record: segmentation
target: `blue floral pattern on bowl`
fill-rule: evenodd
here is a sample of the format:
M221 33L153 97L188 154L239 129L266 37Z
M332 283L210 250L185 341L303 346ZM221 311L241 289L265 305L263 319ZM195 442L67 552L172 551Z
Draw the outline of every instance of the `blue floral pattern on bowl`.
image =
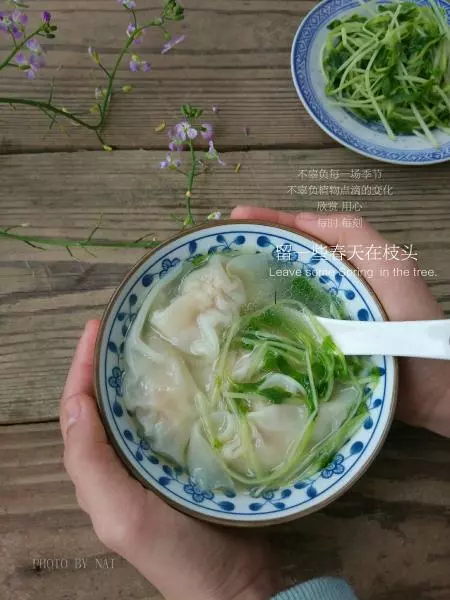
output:
M334 474L339 475L344 473L345 469L344 460L344 456L341 454L337 454L334 458L329 464L321 473L322 477L327 479L331 478Z
M292 75L297 92L306 109L319 126L338 142L359 153L386 162L416 165L443 162L450 159L450 134L440 131L434 131L441 147L435 148L426 140L413 135L402 135L391 141L380 126L367 123L340 107L333 105L325 93L325 81L318 58L321 54L321 48L326 38L328 24L337 19L341 19L356 12L367 15L369 10L356 0L323 0L309 12L299 27L293 43L291 59ZM437 0L438 5L444 8L450 23L450 4L444 0ZM411 0L420 5L430 4L425 0Z
M185 261L198 261L211 254L238 249L248 252L266 252L274 256L274 250L289 248L295 258L321 286L331 294L340 294L348 312L356 320L379 320L383 318L378 304L364 283L330 251L307 238L275 226L230 223L190 232L182 237L163 245L137 266L120 288L105 317L100 349L97 355L98 397L104 421L123 460L128 463L143 481L181 509L207 519L223 520L228 523L236 521L262 524L296 516L327 503L355 480L378 449L390 424L393 415L396 379L395 361L387 356L374 359L380 374L380 380L375 390L367 390L367 403L370 413L363 425L326 467L307 480L295 482L289 487L267 491L260 497L256 498L247 493L231 491L204 491L197 487L182 468L171 465L153 452L150 444L139 437L133 420L123 405L122 388L122 357L127 331L149 291L175 267L181 267Z

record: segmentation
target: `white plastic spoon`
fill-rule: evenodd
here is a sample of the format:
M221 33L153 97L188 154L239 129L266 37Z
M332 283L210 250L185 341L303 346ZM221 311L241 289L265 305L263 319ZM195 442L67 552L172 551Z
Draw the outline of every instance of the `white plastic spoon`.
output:
M441 320L398 322L369 322L353 321L318 318L319 322L328 330L334 341L339 347L344 355L381 355L438 359L445 359L450 360L450 320Z

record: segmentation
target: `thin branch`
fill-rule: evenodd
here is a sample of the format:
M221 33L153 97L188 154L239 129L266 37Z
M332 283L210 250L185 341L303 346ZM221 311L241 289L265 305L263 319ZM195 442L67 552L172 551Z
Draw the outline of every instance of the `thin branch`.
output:
M42 250L46 250L43 247L37 244L36 243L29 240L24 240L25 243L30 246L36 249Z
M83 249L87 254L95 258L97 258L97 255L93 252L86 246L84 246Z
M103 217L103 213L102 213L99 218L96 225L95 226L88 237L86 241L86 244L89 244L91 241L96 232L100 229L100 227Z
M109 72L103 64L99 62L98 65L100 68L105 74L109 79L111 76Z
M89 129L94 131L98 125L93 125L75 116L76 115L46 102L29 99L19 98L10 98L0 97L0 103L3 103L13 105L20 105L31 106L39 109L43 108L49 111L73 121Z
M41 30L42 26L38 28L24 38L19 44L15 44L15 46L13 49L0 64L0 70L7 66L15 57L22 48L25 47L26 43L38 34Z
M95 240L91 239L77 240L66 238L47 237L41 236L26 235L10 233L10 228L6 228L0 231L0 237L23 242L34 248L45 250L42 246L56 246L66 248L81 248L85 249L89 247L106 248L119 248L142 249L151 249L159 246L160 242L153 240L147 241L139 240L134 242L106 240Z
M9 30L10 36L11 37L15 50L17 47L17 42L12 31Z
M191 159L191 167L190 171L188 175L188 183L187 190L185 195L186 201L186 205L188 216L185 222L187 226L195 223L192 213L191 206L191 202L193 186L196 173L196 157L195 150L193 142L189 138L189 147Z
M137 243L141 242L153 234L149 233L148 233L135 240L134 244L135 243Z
M78 263L79 261L79 259L74 255L69 246L66 246L66 249L71 258L77 261Z
M100 62L97 63L107 77L108 85L102 102L99 106L99 121L93 124L81 118L75 113L58 107L53 104L53 82L49 98L46 102L32 99L0 97L0 103L8 104L15 109L17 104L34 107L52 114L53 118L52 126L56 120L56 116L62 116L83 127L95 132L100 142L105 149L111 149L106 144L102 135L109 109L113 92L113 85L119 68L123 59L136 39L141 35L144 30L154 27L158 27L166 30L165 26L166 22L179 20L183 18L183 12L180 17L178 13L172 14L166 6L160 16L138 27L135 11L131 11L134 23L135 29L125 42L115 62L111 72ZM25 37L18 45L14 39L14 48L0 64L0 70L7 66L19 66L11 62L28 41L37 36L47 37L44 33L43 24L41 26Z

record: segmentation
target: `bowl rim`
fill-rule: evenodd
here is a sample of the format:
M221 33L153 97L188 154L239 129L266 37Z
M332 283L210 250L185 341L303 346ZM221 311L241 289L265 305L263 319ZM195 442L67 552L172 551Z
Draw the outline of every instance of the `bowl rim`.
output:
M344 147L362 156L387 164L423 167L444 163L450 161L450 155L423 161L417 161L399 158L387 158L367 150L361 149L340 137L329 128L319 117L315 115L309 103L306 99L300 85L295 64L295 60L298 44L303 30L308 24L308 19L321 9L323 6L335 0L321 0L307 12L298 27L294 36L292 43L290 57L290 65L291 77L298 96L302 104L306 111L316 124L330 137ZM437 0L439 6L447 5L450 9L450 0ZM385 4L390 0L376 0L376 4ZM350 9L344 5L340 8L345 11ZM415 4L420 4L420 0L412 0ZM323 108L327 108L321 101L320 103ZM448 19L450 24L450 16Z
M398 358L393 356L393 382L389 410L384 431L379 438L374 449L363 466L356 470L343 486L337 486L330 496L322 500L313 506L282 517L255 520L251 519L237 520L233 519L231 514L220 518L209 515L182 505L167 496L141 475L123 451L111 430L106 415L105 403L101 394L100 375L100 356L102 343L105 333L106 324L124 287L137 271L160 249L166 247L190 234L218 227L229 227L235 225L248 225L269 227L297 235L318 244L320 248L331 251L332 247L316 237L289 226L270 221L250 219L223 219L194 226L170 237L145 254L129 270L115 290L104 310L97 336L94 353L93 373L94 377L94 390L98 409L109 442L122 463L132 476L148 490L154 493L171 507L188 516L207 522L228 527L251 528L272 526L293 521L321 510L347 492L368 470L383 446L393 422L397 403L399 374ZM353 271L355 276L372 298L385 321L390 320L380 300L370 284L358 273ZM354 270L354 265L345 257L336 257L338 261Z

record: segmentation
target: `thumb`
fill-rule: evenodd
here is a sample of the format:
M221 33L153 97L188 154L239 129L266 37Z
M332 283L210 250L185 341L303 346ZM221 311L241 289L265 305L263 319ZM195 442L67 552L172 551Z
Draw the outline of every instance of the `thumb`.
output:
M147 494L141 484L130 476L108 442L93 398L85 394L79 394L68 399L65 407L69 415L68 421L69 425L65 435L64 465L75 486L78 501L82 509L89 514L98 537L107 546L119 552L128 545L128 539L132 539L141 526L147 500Z
M67 379L61 403L61 428L65 444L64 461L67 472L75 485L77 498L81 506L90 516L97 534L106 545L115 548L122 543L127 531L131 534L140 521L147 494L142 486L130 476L108 442L93 395L92 382L94 346L98 330L98 322L92 321L87 324L79 343Z

